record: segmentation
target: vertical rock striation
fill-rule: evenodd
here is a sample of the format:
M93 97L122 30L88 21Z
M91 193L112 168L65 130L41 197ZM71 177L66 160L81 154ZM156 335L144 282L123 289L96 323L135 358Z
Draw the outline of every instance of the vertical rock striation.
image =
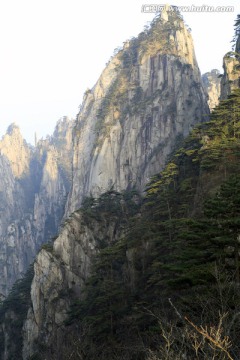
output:
M204 87L208 95L208 104L211 112L218 104L221 91L221 83L220 74L219 70L215 69L212 70L202 75L202 79Z
M170 12L165 9L161 17L156 20L150 29L125 44L123 48L111 60L103 72L93 89L86 92L81 109L78 115L74 134L73 181L65 213L69 214L79 207L84 196L88 194L98 195L112 187L118 190L135 187L142 190L151 176L163 167L169 154L180 139L186 136L195 124L207 120L209 109L195 55L191 34L185 27L181 18L174 12Z
M235 88L240 88L240 34L236 42L235 51L228 52L224 57L223 60L223 65L224 73L221 79L221 95L220 99L222 100L227 98Z
M36 347L34 344L44 343L48 345L50 336L52 340L57 338L57 332L61 332L61 326L67 315L66 311L69 307L69 300L67 296L64 296L64 288L66 293L73 288L78 291L85 277L87 276L91 253L95 253L96 245L88 229L82 223L76 213L73 218L64 228L55 242L53 252L42 250L37 257L34 266L34 270L35 274L31 290L32 308L29 309L27 320L24 326L24 337L25 339L23 353L23 358L33 355ZM81 235L85 233L83 245L80 241Z
M14 177L19 179L25 175L29 174L29 165L30 161L31 151L24 139L22 138L19 127L13 123L8 127L6 135L3 138L0 143L0 153L6 157L9 161L11 165L12 170Z
M23 275L35 256L42 243L47 241L58 232L58 228L64 212L64 207L70 186L70 171L69 159L72 155L72 138L71 138L73 122L65 118L58 122L53 136L45 140L39 141L36 148L27 145L21 135L19 128L14 123L9 127L6 134L0 142L0 196L1 200L0 209L0 293L2 297L6 296L15 281Z

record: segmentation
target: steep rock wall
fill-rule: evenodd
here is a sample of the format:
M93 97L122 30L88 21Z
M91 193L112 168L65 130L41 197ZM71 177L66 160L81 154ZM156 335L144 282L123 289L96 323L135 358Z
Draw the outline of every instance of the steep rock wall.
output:
M0 142L0 195L1 199L0 218L0 293L3 298L7 295L14 282L22 276L34 258L42 243L47 241L57 233L64 211L64 207L70 186L71 172L68 159L72 157L72 131L73 121L62 119L57 123L55 134L47 139L39 141L36 148L27 145L21 136L19 128L14 124L9 127L7 133Z
M84 285L90 274L92 260L95 254L97 254L103 241L109 243L116 241L121 235L124 230L118 223L119 221L118 217L113 217L109 216L105 221L92 218L89 220L80 212L75 212L71 216L65 223L58 237L54 242L52 249L47 248L41 250L36 259L34 266L34 277L31 289L31 297L32 305L29 309L23 329L24 344L23 349L23 359L27 359L40 351L42 344L50 353L52 347L54 350L54 359L64 359L64 355L61 351L61 344L64 340L65 329L64 322L67 319L70 302L69 293L76 297L82 297L82 292ZM55 353L57 348L60 353Z
M239 35L236 43L235 50L234 52L229 52L224 56L223 61L223 68L224 72L222 77L221 80L221 95L220 99L222 100L227 98L228 94L229 96L233 90L240 87L240 35Z
M221 91L221 81L220 74L219 70L215 69L214 69L210 71L212 72L208 72L202 75L203 84L206 91L208 95L208 104L211 112L218 104Z
M126 43L123 49L112 59L103 72L93 89L86 92L81 109L78 116L74 134L73 181L66 208L66 214L70 214L79 207L84 197L89 194L98 195L112 187L118 190L136 187L143 190L150 177L163 167L169 154L179 139L186 136L195 124L207 120L209 112L207 102L195 56L191 35L184 25L182 20L173 12L169 12L165 10L162 15L146 33L141 33L139 37Z

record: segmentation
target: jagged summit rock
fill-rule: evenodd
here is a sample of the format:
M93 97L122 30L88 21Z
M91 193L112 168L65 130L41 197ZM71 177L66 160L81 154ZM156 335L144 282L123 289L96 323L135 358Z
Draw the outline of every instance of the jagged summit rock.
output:
M28 173L31 151L26 142L23 138L21 134L20 129L14 122L8 128L6 133L0 141L0 150L1 154L6 156L10 163L13 173L16 178L20 178L24 176Z
M167 4L163 7L165 8L161 11L160 16L161 19L167 22L168 20L168 12L170 7L171 6Z
M219 70L218 69L214 69L202 75L203 84L206 91L208 95L208 104L211 112L218 104L221 91L221 75Z
M155 19L150 29L142 33L138 37L131 40L107 65L93 89L85 94L84 100L78 115L73 140L74 146L73 169L73 184L68 200L66 214L70 214L80 206L84 197L90 193L97 196L112 187L117 190L121 190L134 187L143 190L150 177L164 166L167 157L178 139L186 136L195 124L207 120L208 108L207 101L195 55L191 34L184 25L182 18L175 11L168 11L168 22L159 17Z
M15 132L19 132L20 134L20 129L18 125L16 123L12 123L12 125L11 123L7 129L7 134L12 135L14 131Z
M224 56L223 61L223 68L224 72L222 77L221 80L221 95L220 99L222 100L227 98L227 96L231 94L231 92L235 89L240 88L240 33L238 33L238 36L236 40L235 51L230 51Z
M58 232L59 226L63 216L66 199L70 187L72 148L72 136L73 120L65 118L58 121L54 134L46 140L38 141L37 146L34 148L26 143L21 134L19 127L15 124L11 124L0 142L0 196L1 200L0 211L0 292L5 296L15 281L24 274L27 268L34 258L42 243L47 241Z

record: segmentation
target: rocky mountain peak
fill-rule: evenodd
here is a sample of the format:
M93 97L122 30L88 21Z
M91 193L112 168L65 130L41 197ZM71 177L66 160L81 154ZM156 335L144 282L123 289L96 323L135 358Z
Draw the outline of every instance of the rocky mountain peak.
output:
M13 124L10 124L7 130L7 134L9 135L13 135L13 133L18 134L19 134L20 137L21 135L19 126L15 123L11 123Z
M170 6L167 4L163 7L165 8L161 11L160 18L165 21L168 21L169 11Z
M202 75L203 84L206 91L208 95L208 104L211 112L218 104L221 91L221 79L219 70L215 69L212 70Z
M107 65L93 89L86 92L76 123L73 138L74 149L73 162L73 184L68 200L66 213L69 214L80 206L84 196L91 194L98 195L112 187L118 190L136 187L142 191L148 180L153 174L164 166L167 157L176 142L176 138L185 137L196 123L207 120L208 108L205 92L203 88L200 73L195 56L193 40L181 17L177 12L164 10L159 17L155 18L150 27L125 44ZM167 22L164 12L167 14Z
M6 295L15 281L22 276L33 259L41 245L56 234L63 216L66 199L70 186L70 179L72 148L72 131L73 121L65 118L58 122L53 135L44 140L39 140L34 148L28 145L22 136L19 127L15 124L11 124L0 142L0 171L2 175L0 179L0 195L1 199L0 214L0 294Z
M239 30L238 32L236 28L236 42L234 51L230 51L224 56L223 61L223 67L224 73L221 79L221 95L220 99L222 100L227 98L227 96L231 94L231 92L235 89L240 88L240 35Z
M6 133L0 142L0 151L2 155L6 156L10 163L13 173L16 178L20 178L27 174L29 169L29 166L31 151L26 142L23 138L20 131L19 127L13 122L8 128Z

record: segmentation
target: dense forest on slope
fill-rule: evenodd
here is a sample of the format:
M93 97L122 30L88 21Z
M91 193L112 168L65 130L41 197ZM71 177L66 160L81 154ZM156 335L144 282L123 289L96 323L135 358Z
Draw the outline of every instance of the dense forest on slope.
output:
M8 332L10 338L12 339L11 344L11 348L9 352L12 359L19 359L19 355L22 350L22 344L23 340L22 329L23 323L26 317L28 309L30 305L31 296L30 298L31 283L33 278L33 264L31 264L23 278L16 281L11 290L7 298L1 303L0 310L0 322L1 324L5 322L5 326L0 328L0 354L3 354L5 349L4 332Z
M239 173L240 161L240 90L237 90L224 101L214 110L210 121L195 128L179 149L173 154L164 171L156 175L147 186L146 195L136 215L129 219L127 235L114 244L104 246L96 258L92 273L85 290L85 297L74 302L69 317L68 326L72 329L77 326L80 334L77 349L80 358L89 359L112 359L114 353L116 359L182 359L184 355L189 359L236 359L240 357L239 339L240 331L239 306L240 297L239 276L240 178ZM106 216L120 206L116 197L108 193L105 197L105 208ZM91 202L87 213L97 212L98 207Z
M236 90L213 111L209 122L197 126L184 141L179 141L164 170L154 176L146 188L146 195L142 200L137 191L119 193L113 190L101 195L98 199L91 197L86 198L80 211L83 215L86 224L94 220L107 223L111 217L119 218L119 226L126 228L121 239L114 242L104 241L98 244L100 250L93 263L92 273L86 285L84 294L77 300L71 292L62 295L72 298L72 305L65 326L65 337L61 347L63 359L170 359L239 359L240 355L239 339L240 331L239 305L240 301L239 276L240 178L239 173L240 161L240 90ZM21 348L21 331L29 302L30 283L32 278L31 268L26 277L15 285L8 299L2 303L0 317L9 320L10 334L18 340L12 350L12 359L17 359ZM55 358L48 348L41 346L31 359ZM45 250L52 252L51 246L45 246Z

